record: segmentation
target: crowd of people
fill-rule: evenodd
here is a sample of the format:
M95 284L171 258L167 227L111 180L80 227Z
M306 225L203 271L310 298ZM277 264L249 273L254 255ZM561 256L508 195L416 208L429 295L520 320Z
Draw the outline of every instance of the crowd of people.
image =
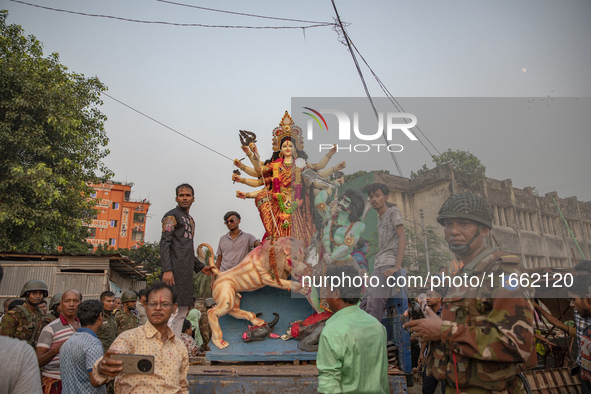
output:
M164 215L161 244L162 280L139 292L125 291L116 306L116 295L110 291L103 292L98 300L85 300L75 288L54 296L43 311L44 300L48 295L48 287L42 280L29 280L23 287L20 300L7 300L0 323L0 346L11 356L0 358L0 393L188 393L188 358L208 349L210 334L205 309L195 309L192 284L185 273L193 271L212 275L212 267L205 266L195 255L193 241L195 222L188 212L194 200L194 188L184 183L176 189L177 207ZM440 381L447 393L521 393L527 390L518 374L537 365L533 327L535 314L531 295L527 288L490 281L478 287L448 287L430 291L426 296L425 317L411 319L403 326L422 344L420 362L426 364L423 393L432 394ZM372 393L388 392L388 354L386 330L381 323L388 294L381 286L366 290L343 282L327 291L325 300L332 315L326 322L319 339L317 361L319 376L318 392L327 393L347 392ZM442 225L449 248L463 264L457 274L478 276L492 271L494 279L524 273L519 258L487 245L487 237L492 227L492 210L485 200L475 194L461 193L450 197L439 210L437 221ZM376 183L369 188L369 200L378 214L379 251L372 274L383 284L388 277L399 275L406 241L400 211L386 205L389 188ZM591 393L591 262L585 260L575 267L575 277L569 292L577 321L574 329L563 324L536 304L536 310L568 334L577 337L580 351L579 363L583 393ZM216 265L220 272L231 269L251 250L260 244L258 239L239 230L240 215L232 210L223 217L229 231L219 241ZM148 355L153 357L150 374L129 371L118 355ZM356 278L361 273L349 265L333 264L325 272L329 276ZM203 308L211 308L215 301L208 298Z
M184 320L184 331L179 341L174 340L166 346L167 340L174 337L168 325L171 316L177 312L177 296L172 287L158 281L137 294L132 291L123 292L121 308L115 309L115 294L110 291L103 292L98 300L83 300L83 295L74 288L51 298L48 313L44 315L40 306L48 293L47 285L42 280L32 280L25 283L21 292L22 302L7 301L0 323L0 347L9 351L9 356L0 361L0 393L80 393L133 392L139 387L147 386L154 388L171 386L187 390L186 372L189 356L193 357L205 350L210 337L205 310L193 306ZM121 370L116 367L122 362L110 359L110 355L119 353L126 354L168 354L169 359L164 361L178 377L170 379L169 373L151 377L152 382L147 382L144 376L135 383L122 378L117 391L112 382ZM212 299L205 301L206 308L213 306ZM4 271L0 265L0 282ZM165 353L162 346L172 349ZM144 345L142 341L148 341L149 345Z

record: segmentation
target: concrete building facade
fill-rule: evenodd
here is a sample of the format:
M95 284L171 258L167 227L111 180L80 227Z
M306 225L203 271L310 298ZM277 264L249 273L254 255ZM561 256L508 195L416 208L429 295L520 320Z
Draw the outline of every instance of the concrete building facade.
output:
M530 186L523 189L513 188L510 178L502 181L489 178L472 187L457 179L452 166L447 164L428 171L413 179L405 178L381 172L371 172L344 185L343 189L351 187L361 189L365 186L375 182L385 183L391 190L388 202L397 206L401 211L404 218L421 223L419 212L423 210L426 226L436 227L443 238L443 229L436 221L438 212L444 202L452 195L464 192L475 193L486 199L492 208L494 217L492 230L488 240L489 245L497 245L507 252L518 255L526 268L549 267L568 268L591 256L591 203L578 201L577 197L559 198L555 191L541 196L535 195ZM405 226L416 226L417 233L421 232L420 226L405 221ZM368 215L367 227L371 228L372 217Z
M96 199L97 216L89 226L89 237L85 240L95 248L100 245L106 244L113 248L136 248L144 242L146 219L150 203L145 200L134 200L130 198L133 183L125 183L109 181L101 184L91 184L95 191L91 197Z

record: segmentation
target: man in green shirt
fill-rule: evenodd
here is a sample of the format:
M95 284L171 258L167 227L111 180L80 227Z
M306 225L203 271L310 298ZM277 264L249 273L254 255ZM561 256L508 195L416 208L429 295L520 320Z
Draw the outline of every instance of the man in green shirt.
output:
M361 283L362 279L354 268L350 266L339 266L335 265L326 270L327 282L327 302L329 307L334 313L327 321L320 338L317 359L317 365L319 372L318 393L390 393L387 375L387 354L386 343L387 337L385 328L378 320L359 308L358 303L361 298Z

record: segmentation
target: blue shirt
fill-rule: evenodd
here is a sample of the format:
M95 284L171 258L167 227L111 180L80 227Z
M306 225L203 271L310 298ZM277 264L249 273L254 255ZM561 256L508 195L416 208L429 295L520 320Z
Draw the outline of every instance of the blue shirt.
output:
M103 356L103 348L102 344L95 333L88 328L82 327L63 344L60 350L60 371L62 383L62 394L69 394L85 393L92 394L106 394L106 386L104 385L97 387L92 386L89 375L92 371L93 365L99 358Z

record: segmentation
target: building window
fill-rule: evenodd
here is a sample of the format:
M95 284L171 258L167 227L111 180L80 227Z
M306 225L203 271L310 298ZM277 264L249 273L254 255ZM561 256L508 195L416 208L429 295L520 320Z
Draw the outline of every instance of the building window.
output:
M124 197L125 201L129 201L130 197L130 193L132 192L129 191L125 191L124 193Z
M116 246L116 239L112 238L110 238L109 241L109 245L112 246Z
M141 242L143 241L144 233L143 231L139 231L133 230L132 233L132 241Z
M532 268L545 267L546 265L546 260L544 256L537 256L525 255L525 260L524 264L526 268Z
M492 206L493 214L493 224L498 226L509 227L514 227L515 225L514 216L512 208L510 207Z
M97 196L97 192L95 191L93 191L90 195L91 198L96 198Z
M112 205L112 209L117 209L118 211L119 207L119 203L115 202L113 202Z
M144 223L145 221L145 217L146 215L142 213L134 213L133 222L134 223Z
M96 230L98 229L94 228L89 228L89 234L88 238L95 238L96 236Z
M523 230L537 232L539 227L538 226L538 218L536 212L531 212L518 210L520 225L520 229Z
M571 231L574 238L579 238L579 232L578 228L577 221L571 220L567 220L568 227L570 228L570 232ZM569 235L570 237L570 234Z
M542 226L544 233L551 235L557 235L556 232L555 222L553 216L549 215L542 215Z
M111 227L117 227L118 221L116 220L112 220L110 221L111 223Z

